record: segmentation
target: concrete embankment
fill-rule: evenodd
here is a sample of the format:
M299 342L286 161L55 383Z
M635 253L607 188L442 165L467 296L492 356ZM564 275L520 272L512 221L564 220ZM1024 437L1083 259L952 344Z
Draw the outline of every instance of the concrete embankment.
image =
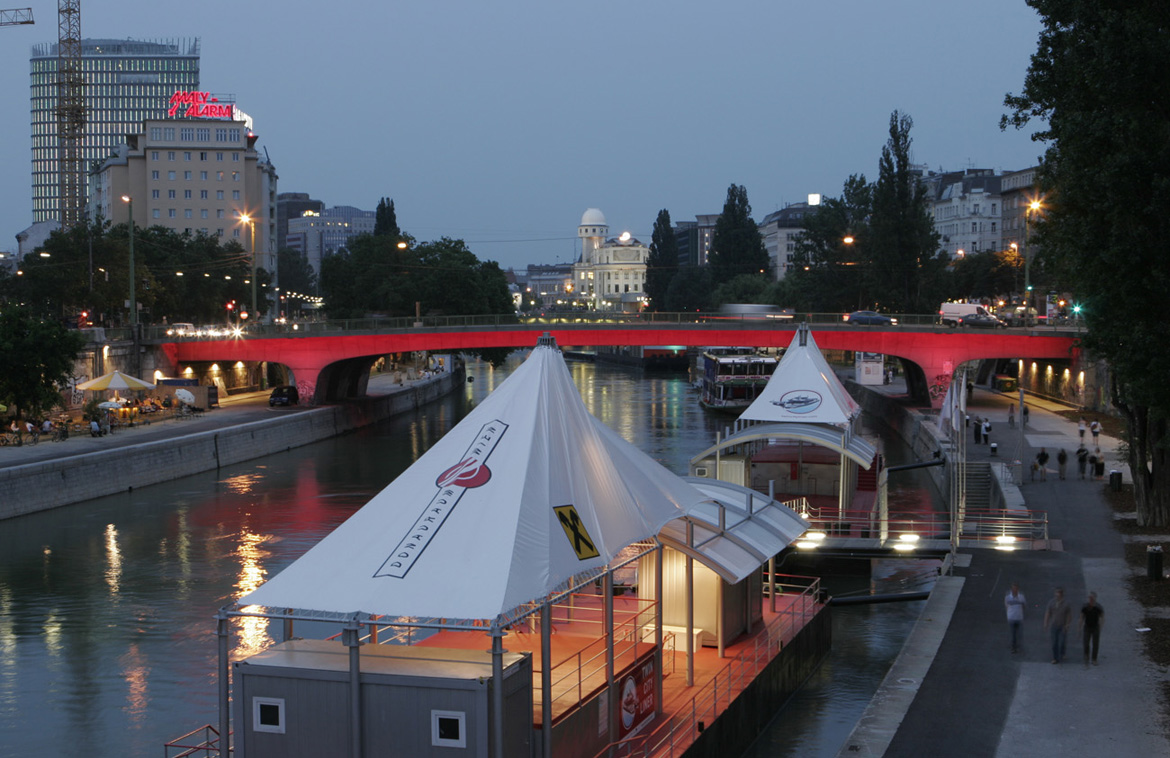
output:
M168 433L163 438L92 452L77 453L71 442L47 448L58 454L49 459L0 468L0 519L28 514L195 474L281 452L338 435L414 409L452 391L462 383L464 373L457 371L426 381L419 381L385 395L242 423L233 423L223 414L224 423L205 431L194 431L183 425L197 422L167 422ZM212 420L222 410L205 414Z

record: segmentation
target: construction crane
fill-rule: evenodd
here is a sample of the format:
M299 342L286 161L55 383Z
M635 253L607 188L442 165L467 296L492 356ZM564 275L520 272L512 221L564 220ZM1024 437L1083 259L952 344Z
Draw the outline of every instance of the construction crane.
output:
M18 9L0 10L0 26L4 26L28 24L33 24L34 22L31 8Z
M58 0L58 16L59 36L57 70L57 108L60 222L62 230L70 228L83 221L85 177L84 171L83 146L86 118L84 95L85 78L82 68L80 10L80 0Z

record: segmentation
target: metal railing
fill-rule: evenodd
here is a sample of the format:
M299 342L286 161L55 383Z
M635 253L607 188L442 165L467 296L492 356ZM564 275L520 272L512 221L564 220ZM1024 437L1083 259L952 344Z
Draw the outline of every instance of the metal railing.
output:
M1043 511L1004 509L979 509L965 508L961 519L959 537L964 540L1003 544L1002 538L1009 537L1019 540L1045 540L1049 538L1047 513ZM811 508L802 514L810 524L809 531L825 533L827 541L836 537L847 538L880 538L884 522L875 511L841 510L831 507ZM891 542L896 542L904 535L916 535L921 539L950 539L952 527L950 514L941 512L915 512L911 514L903 513L891 513L885 521L886 538Z
M596 754L596 758L647 758L651 756L670 758L682 755L704 729L716 719L755 679L783 648L784 641L801 629L823 606L817 599L820 595L820 578L786 575L787 583L776 581L767 584L774 588L786 588L799 594L790 605L790 610L772 621L754 639L752 646L739 652L706 683L699 688L688 704L682 706L654 730L610 744Z
M206 758L219 758L219 731L211 725L205 725L163 745L165 758L191 758L195 756ZM230 744L227 751L232 752Z
M842 313L798 313L778 318L762 315L684 312L676 313L643 312L639 313L602 312L533 312L535 313L406 317L372 316L355 319L309 320L281 323L223 324L198 330L193 334L167 334L174 329L166 325L140 326L140 337L148 341L191 341L248 337L291 337L332 333L411 332L420 329L448 330L511 327L553 326L560 328L593 328L609 326L627 328L660 328L666 325L685 325L689 328L725 328L739 326L758 328L790 329L803 322L824 327L836 327L853 330L894 330L904 327L930 327L948 331L954 329L940 325L938 314L896 314L898 326L878 326L853 324L846 321ZM82 330L95 342L127 340L133 335L129 327ZM1032 332L1057 333L1078 333L1083 331L1083 321L1017 327Z

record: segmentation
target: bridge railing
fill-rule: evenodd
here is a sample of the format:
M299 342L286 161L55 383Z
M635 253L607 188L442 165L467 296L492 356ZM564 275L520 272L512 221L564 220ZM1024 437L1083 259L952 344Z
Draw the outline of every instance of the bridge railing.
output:
M293 336L304 334L412 331L418 329L452 330L517 326L545 326L561 328L587 328L605 326L660 328L664 325L685 325L689 328L724 328L742 326L757 328L768 325L787 329L799 323L863 330L887 329L891 327L849 324L842 313L738 314L688 312L676 313L562 312L534 312L522 314L501 314L407 317L371 316L359 319L301 320L284 323L233 325L213 325L196 329L194 333L177 334L167 325L141 326L142 339L154 341L175 341L257 336ZM940 325L936 314L896 314L898 326L947 328ZM1079 324L1055 324L1028 327L1029 331L1060 332L1080 332ZM130 339L129 329L91 330L104 333L103 339Z

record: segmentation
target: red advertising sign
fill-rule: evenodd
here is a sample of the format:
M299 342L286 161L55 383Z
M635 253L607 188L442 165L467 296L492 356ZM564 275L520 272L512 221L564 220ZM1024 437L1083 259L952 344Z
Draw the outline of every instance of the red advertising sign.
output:
M234 103L220 104L217 98L211 97L210 93L206 92L176 91L172 96L169 103L168 117L211 118L219 118L230 119L234 117Z
M636 664L618 680L619 739L624 739L638 733L647 724L653 720L656 712L655 693L655 657L653 652Z

